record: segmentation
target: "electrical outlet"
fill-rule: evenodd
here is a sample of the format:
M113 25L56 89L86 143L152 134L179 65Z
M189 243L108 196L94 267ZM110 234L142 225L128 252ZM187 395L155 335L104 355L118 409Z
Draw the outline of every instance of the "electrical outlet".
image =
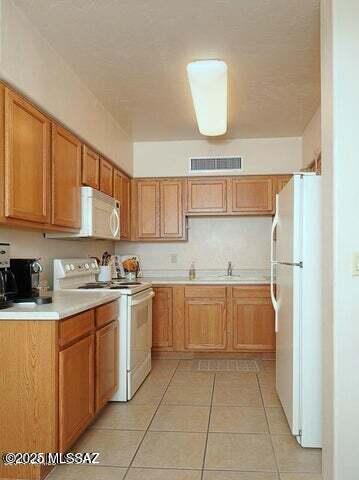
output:
M355 252L353 255L352 276L359 276L359 252Z
M170 254L170 262L173 264L177 264L178 260L178 255L176 254Z

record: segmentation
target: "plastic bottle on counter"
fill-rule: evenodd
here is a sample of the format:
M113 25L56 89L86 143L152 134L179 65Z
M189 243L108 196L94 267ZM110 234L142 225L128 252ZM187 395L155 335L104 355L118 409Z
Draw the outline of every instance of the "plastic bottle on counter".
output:
M193 261L190 266L189 273L189 280L194 280L196 277L196 273L195 264Z

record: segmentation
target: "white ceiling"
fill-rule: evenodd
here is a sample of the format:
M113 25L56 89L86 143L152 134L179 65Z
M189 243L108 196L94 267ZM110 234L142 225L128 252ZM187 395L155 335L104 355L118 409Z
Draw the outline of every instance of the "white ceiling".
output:
M58 51L127 131L132 134L134 141L193 139L201 137L197 129L185 68L187 63L196 59L218 58L227 62L230 74L229 128L226 138L300 136L320 103L320 69L319 0L15 0L16 4L21 8L54 48Z

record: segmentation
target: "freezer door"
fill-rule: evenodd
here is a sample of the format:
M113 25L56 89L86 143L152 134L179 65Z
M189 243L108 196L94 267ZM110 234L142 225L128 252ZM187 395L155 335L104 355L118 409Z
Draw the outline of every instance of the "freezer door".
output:
M288 421L291 431L293 435L299 435L300 425L300 316L300 312L301 268L289 265L277 264L277 301L278 305L277 318L276 349L276 389Z
M276 234L277 238L276 245L276 261L283 263L291 263L296 264L301 261L302 229L302 180L300 176L294 176L279 194L277 200L277 219Z

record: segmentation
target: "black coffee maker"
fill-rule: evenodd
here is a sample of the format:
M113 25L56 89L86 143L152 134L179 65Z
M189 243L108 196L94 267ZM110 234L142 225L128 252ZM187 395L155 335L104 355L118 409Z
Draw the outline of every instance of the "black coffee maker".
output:
M51 303L52 299L51 297L40 297L39 292L40 273L43 271L42 265L40 264L39 259L34 258L28 259L15 258L10 260L10 268L15 278L18 292L14 300L15 303L26 302L34 302L39 304L46 303Z
M0 243L0 309L2 309L10 307L14 298L15 298L18 292L15 277L10 268L10 243Z

